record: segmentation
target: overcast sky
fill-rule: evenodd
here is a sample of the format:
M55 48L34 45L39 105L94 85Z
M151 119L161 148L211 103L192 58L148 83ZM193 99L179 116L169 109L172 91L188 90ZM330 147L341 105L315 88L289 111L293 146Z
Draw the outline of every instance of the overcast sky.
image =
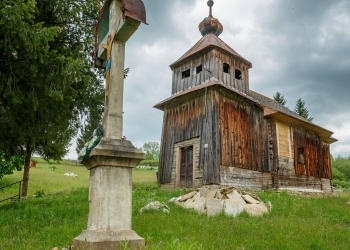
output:
M302 98L305 102L314 123L334 132L334 137L340 140L331 145L332 156L350 156L350 0L214 0L213 16L219 19L225 29L219 37L254 65L250 73L250 89L272 98L277 91L284 95L287 102L286 106L293 110L297 99ZM145 142L156 141L160 142L161 136L163 112L152 107L171 95L172 74L169 65L178 59L202 37L197 26L210 12L206 0L143 0L146 8L148 26L143 23L126 44L126 60L125 67L130 67L130 73L125 81L124 98L124 135L137 147L141 147ZM67 158L76 159L74 144Z

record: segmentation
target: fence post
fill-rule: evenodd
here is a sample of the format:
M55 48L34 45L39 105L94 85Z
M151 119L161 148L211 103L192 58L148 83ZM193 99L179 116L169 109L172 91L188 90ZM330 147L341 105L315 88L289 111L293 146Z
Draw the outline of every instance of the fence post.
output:
M18 197L18 201L20 204L21 197L21 193L22 181L20 181L19 184L19 190Z

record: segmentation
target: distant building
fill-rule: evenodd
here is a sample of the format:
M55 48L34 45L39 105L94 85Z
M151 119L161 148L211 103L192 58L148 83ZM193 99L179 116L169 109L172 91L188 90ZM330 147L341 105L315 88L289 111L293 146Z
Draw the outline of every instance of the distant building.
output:
M179 59L169 66L173 72L172 85L172 96L154 106L164 112L158 183L164 186L177 187L196 187L208 184L228 185L256 190L277 189L306 189L312 191L332 192L331 181L330 144L336 141L332 136L333 132L316 125L293 112L272 99L250 90L249 85L249 70L253 65L219 38L224 26L211 14L212 1L207 1L211 12L198 26L203 37Z

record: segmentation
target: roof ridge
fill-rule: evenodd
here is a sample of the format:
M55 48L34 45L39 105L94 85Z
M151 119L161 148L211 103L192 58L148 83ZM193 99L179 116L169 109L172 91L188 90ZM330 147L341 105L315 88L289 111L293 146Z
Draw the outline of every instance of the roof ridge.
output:
M221 39L213 34L207 34L200 39L176 61L170 65L171 68L191 56L212 46L216 47L225 51L233 56L235 56L241 59L242 60L251 67L252 65L253 64L238 53Z

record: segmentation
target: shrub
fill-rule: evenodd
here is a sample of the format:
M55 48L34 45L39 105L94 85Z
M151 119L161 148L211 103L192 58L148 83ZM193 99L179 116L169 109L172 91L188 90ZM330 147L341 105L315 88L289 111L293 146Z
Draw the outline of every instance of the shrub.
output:
M157 160L143 160L137 165L140 166L145 166L158 167L159 165L159 159L155 159Z

